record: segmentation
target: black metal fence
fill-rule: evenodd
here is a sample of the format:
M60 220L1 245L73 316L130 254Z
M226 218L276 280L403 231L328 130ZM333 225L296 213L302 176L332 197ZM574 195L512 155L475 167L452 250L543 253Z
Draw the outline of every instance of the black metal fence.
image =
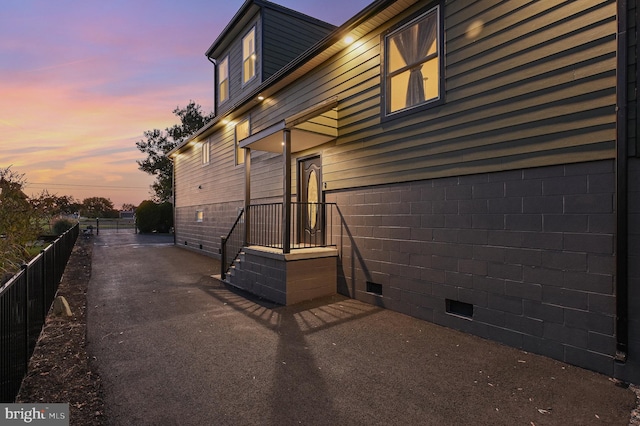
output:
M137 233L135 218L98 218L94 219L86 218L81 218L79 223L83 231L98 234L101 232L108 233Z
M290 231L291 250L314 247L322 247L335 245L333 232L335 224L340 223L336 203L319 203L291 202L291 218ZM270 203L250 205L248 244L283 249L283 224L282 217L283 203Z
M79 224L75 226L63 234L27 264L4 285L0 289L0 403L10 403L14 401L27 370L27 366L46 318L79 232Z

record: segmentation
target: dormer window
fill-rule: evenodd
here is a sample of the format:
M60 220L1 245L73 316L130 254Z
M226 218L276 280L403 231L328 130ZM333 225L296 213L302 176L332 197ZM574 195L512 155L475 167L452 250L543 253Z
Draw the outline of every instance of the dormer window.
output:
M219 103L226 101L229 97L229 65L228 56L219 62L218 69L218 91Z
M242 38L243 66L243 84L245 84L255 77L256 73L256 61L255 34L255 26Z

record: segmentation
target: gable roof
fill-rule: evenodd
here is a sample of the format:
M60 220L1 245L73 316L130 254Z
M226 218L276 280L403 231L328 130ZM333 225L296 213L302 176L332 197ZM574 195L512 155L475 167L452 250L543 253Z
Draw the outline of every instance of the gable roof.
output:
M222 50L226 48L231 41L238 37L239 32L246 26L257 12L267 9L273 10L317 26L323 27L329 30L333 30L337 27L331 24L277 4L264 0L247 0L238 11L205 53L208 58L215 58L219 56Z
M357 14L277 72L255 89L240 99L227 111L226 115L216 116L195 133L171 150L167 155L171 157L189 145L206 137L223 124L223 120L230 114L239 115L244 113L254 105L254 101L259 94L268 97L282 88L309 72L345 47L343 40L348 34L357 39L365 35L378 26L391 19L400 11L406 9L420 0L376 0ZM255 1L265 2L261 0L250 0L245 3L242 10ZM239 11L234 20L238 19Z

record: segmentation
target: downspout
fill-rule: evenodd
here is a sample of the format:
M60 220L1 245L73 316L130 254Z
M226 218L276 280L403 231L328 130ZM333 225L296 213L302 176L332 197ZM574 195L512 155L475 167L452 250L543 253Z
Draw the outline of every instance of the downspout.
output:
M617 40L616 123L616 155L615 162L616 184L615 188L616 208L616 220L615 229L616 235L615 260L616 290L616 353L615 360L623 363L627 361L628 341L628 224L627 149L627 50L627 0L618 0L617 5Z
M177 217L176 212L177 214L176 203L176 186L175 181L176 183L175 177L176 173L175 168L176 170L176 163L175 158L173 159L170 158L173 164L172 171L172 188L173 210L173 218L174 222L173 231L173 239L174 245L177 245L177 238L176 227L177 223L176 219Z

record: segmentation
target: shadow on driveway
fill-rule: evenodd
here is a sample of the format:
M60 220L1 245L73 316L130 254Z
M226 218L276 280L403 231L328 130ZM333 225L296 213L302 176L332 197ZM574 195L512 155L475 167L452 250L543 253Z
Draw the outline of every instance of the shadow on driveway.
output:
M211 276L219 273L219 261L172 245L173 239L101 234L95 241L88 299L88 346L104 382L109 425L336 425L546 425L589 424L627 425L636 398L630 390L621 388L604 376L504 346L337 295L284 308L226 286Z

